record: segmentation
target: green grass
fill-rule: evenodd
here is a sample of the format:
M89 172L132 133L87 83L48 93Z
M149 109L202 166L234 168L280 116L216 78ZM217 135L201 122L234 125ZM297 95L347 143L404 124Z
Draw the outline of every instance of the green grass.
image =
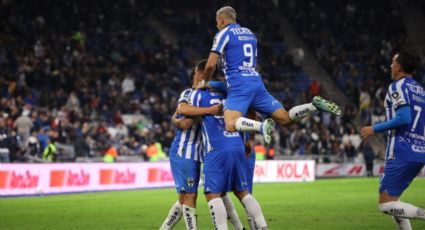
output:
M143 190L47 196L42 197L0 198L0 229L158 229L167 214L170 207L176 200L176 195L174 189L158 189L154 190ZM377 199L378 179L358 178L360 179L333 179L321 180L311 183L260 184L254 185L254 195L261 205L270 229L357 229L395 229L390 218L377 210ZM425 208L425 179L416 179L406 191L402 200ZM200 195L198 199L198 225L200 229L213 229L204 196ZM425 221L417 220L411 220L413 229L425 229ZM241 205L234 199L233 200L243 223L247 226ZM184 223L182 219L175 229L184 229Z

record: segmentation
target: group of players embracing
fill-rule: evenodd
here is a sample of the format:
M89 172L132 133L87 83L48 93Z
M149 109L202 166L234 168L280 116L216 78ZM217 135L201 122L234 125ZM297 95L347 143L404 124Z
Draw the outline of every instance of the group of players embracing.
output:
M182 216L188 229L197 229L196 216L196 206L197 190L200 177L201 163L203 163L204 189L213 224L216 229L227 229L227 218L231 222L235 229L244 229L231 201L226 194L232 191L244 206L249 224L251 229L267 229L267 225L260 206L256 199L252 196L252 186L255 158L252 153L251 142L256 132L262 133L266 145L271 142L276 120L281 125L288 125L298 121L316 111L325 111L337 115L341 114L340 108L334 103L317 96L313 98L313 102L296 106L287 112L283 107L266 89L260 75L256 70L257 40L254 34L247 28L242 27L236 23L236 11L230 7L223 7L217 11L216 20L219 31L214 38L214 43L208 59L198 62L192 75L192 88L184 90L179 98L176 112L173 116L172 122L177 126L176 135L170 150L170 162L179 199L172 207L161 229L171 229ZM217 68L221 57L222 73L227 81L217 81L217 77L221 75ZM265 118L262 122L255 120L255 110Z

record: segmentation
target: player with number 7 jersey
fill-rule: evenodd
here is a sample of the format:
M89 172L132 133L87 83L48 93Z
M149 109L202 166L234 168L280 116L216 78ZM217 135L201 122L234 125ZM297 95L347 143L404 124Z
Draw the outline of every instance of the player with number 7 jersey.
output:
M410 110L411 118L411 122L405 125L399 126L397 128L387 131L387 139L389 144L386 150L386 160L396 159L401 161L416 162L425 162L425 89L411 77L406 77L396 81L395 81L390 85L384 102L387 118L389 120L397 115L396 111L400 109L406 109Z
M384 213L390 215L399 229L412 229L409 219L421 219L425 220L425 210L408 203L400 201L400 197L405 190L412 182L425 165L425 135L424 131L425 119L425 91L423 87L412 78L413 74L417 67L419 61L414 53L407 51L400 51L394 55L391 65L391 78L393 81L389 87L385 100L385 105L387 121L371 126L366 126L361 129L361 135L364 140L378 132L382 132L387 131L388 139L384 172L381 177L379 189L379 209Z

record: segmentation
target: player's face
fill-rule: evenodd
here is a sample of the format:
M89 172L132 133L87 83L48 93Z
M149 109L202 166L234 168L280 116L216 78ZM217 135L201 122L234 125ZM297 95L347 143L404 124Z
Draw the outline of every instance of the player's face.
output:
M391 67L391 76L392 80L397 80L397 76L400 71L401 70L400 65L396 60L398 56L398 54L394 56L392 60Z
M224 21L222 17L220 16L218 16L216 17L217 27L220 31L221 30L224 28Z

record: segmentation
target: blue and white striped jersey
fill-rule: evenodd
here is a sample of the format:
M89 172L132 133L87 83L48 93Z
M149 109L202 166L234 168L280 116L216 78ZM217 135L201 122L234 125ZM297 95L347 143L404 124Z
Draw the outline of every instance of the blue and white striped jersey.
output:
M205 153L207 153L214 149L215 150L220 150L230 146L244 145L243 144L242 138L239 132L229 132L225 130L225 125L224 121L223 116L204 115L202 118L202 137L205 149ZM209 107L215 104L221 103L224 98L223 94L220 92L208 89L203 90L194 90L190 97L190 104L199 107Z
M404 106L409 106L410 108L412 118L410 124L400 126L394 129L388 131L388 143L386 153L386 159L396 159L401 161L416 162L425 162L425 91L423 87L413 79L408 76L397 81L395 81L389 86L385 101L385 105L387 120L391 119L395 116L397 108Z
M201 128L199 120L195 118L193 122L192 127L186 130L181 130L183 129L176 128L176 133L172 145L177 151L177 155L184 158L188 159L192 159L196 161L203 162L203 150L202 141ZM180 96L178 100L178 104L185 102L185 103L189 103L189 97L193 89L190 88L183 91ZM178 118L184 117L182 115L178 115Z
M257 58L257 39L250 29L242 27L238 24L229 24L228 26L218 32L215 36L211 51L221 56L222 65L223 71L227 78L235 76L260 76L256 70Z

